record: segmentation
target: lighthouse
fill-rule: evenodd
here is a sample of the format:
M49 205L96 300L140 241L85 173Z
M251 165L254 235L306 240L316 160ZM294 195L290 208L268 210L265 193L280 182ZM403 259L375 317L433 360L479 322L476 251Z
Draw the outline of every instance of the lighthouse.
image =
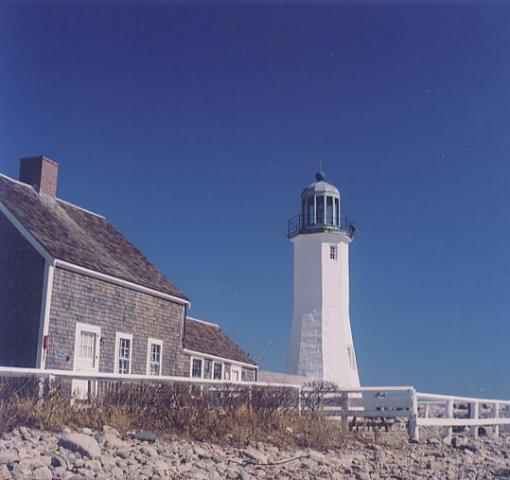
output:
M288 236L293 245L293 317L288 360L288 373L306 376L312 379L332 382L341 387L359 387L360 383L353 340L351 331L349 311L349 247L355 232L354 225L341 217L340 192L335 186L327 182L324 172L320 171L315 174L315 181L303 190L301 195L300 214L289 221Z

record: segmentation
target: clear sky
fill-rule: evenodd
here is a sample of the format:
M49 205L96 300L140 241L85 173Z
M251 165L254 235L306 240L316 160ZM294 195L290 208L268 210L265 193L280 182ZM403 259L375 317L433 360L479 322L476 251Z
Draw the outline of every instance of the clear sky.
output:
M363 384L412 384L425 391L510 398L510 161L510 3L424 2L291 4L108 3L0 3L0 171L16 178L19 157L44 154L61 163L59 196L105 215L192 299L192 315L219 323L267 369L284 369L292 314L292 250L286 237L287 219L297 213L299 195L322 161L329 180L342 190L342 210L357 221L359 233L351 248L351 321Z

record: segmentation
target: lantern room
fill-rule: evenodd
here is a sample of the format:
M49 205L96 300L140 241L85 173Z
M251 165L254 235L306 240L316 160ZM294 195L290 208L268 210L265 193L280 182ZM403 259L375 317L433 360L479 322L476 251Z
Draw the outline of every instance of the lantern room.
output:
M323 231L342 232L352 236L354 232L354 225L341 217L340 208L340 192L335 186L327 182L325 174L322 170L315 174L315 181L304 189L301 196L300 214L289 221L289 237L304 233L314 233Z
M301 197L301 212L302 228L310 227L314 229L321 226L339 227L340 223L340 192L336 187L326 181L325 173L320 171L315 174L316 181L311 184L303 190Z

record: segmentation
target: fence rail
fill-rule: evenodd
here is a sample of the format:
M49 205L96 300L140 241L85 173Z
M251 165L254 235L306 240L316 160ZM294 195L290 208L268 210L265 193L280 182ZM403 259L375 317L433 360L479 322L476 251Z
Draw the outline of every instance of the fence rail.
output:
M256 382L204 379L179 376L157 376L134 374L118 374L85 372L45 369L10 367L0 367L0 377L26 377L51 378L65 378L73 380L96 381L115 381L129 383L143 382L160 383L183 383L201 385L212 385L217 387L223 385L237 385L246 387L253 386L296 389L301 389L300 385L276 383Z
M443 395L417 392L417 415L416 429L417 433L419 427L441 427L446 428L446 436L451 438L454 428L470 428L474 437L479 437L479 427L493 427L493 434L499 434L499 426L510 425L510 401L469 397Z
M287 390L293 397L294 407L301 416L316 413L341 420L344 429L351 428L360 420L375 419L381 420L384 426L399 419L406 422L409 435L411 439L418 441L420 428L431 427L441 427L446 429L447 436L451 436L454 428L471 428L474 435L478 435L480 427L492 427L495 434L499 434L499 426L510 425L510 401L443 395L417 392L413 386L382 386L341 389L330 387L306 386L278 383L231 381L192 378L179 376L155 376L131 374L127 375L119 374L82 372L11 367L0 367L0 381L5 378L33 377L46 380L67 379L74 383L86 383L87 399L97 391L97 384L113 382L117 383L186 384L199 387L213 393L231 392L234 387L248 391L250 399L251 392L261 388Z

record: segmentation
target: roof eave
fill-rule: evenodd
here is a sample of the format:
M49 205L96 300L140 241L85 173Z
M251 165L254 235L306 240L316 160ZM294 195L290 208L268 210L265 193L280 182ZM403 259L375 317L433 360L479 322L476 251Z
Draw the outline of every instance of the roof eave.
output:
M113 276L99 272L59 259L55 259L55 263L57 267L59 266L62 268L70 270L106 281L135 290L178 303L184 304L189 307L191 303L189 299L183 295L182 297L180 296L173 295L157 290Z
M256 363L251 364L251 363L241 361L230 358L223 357L215 355L186 348L183 348L183 352L190 355L199 355L201 356L219 360L226 362L233 363L249 368L253 368L258 369L258 364Z
M0 199L0 210L11 223L18 231L41 256L51 265L59 265L68 269L77 271L84 274L105 280L136 290L189 306L192 305L190 301L184 294L178 295L174 295L119 278L114 276L102 273L52 256L46 248L23 224L7 207ZM11 180L9 177L5 177Z

